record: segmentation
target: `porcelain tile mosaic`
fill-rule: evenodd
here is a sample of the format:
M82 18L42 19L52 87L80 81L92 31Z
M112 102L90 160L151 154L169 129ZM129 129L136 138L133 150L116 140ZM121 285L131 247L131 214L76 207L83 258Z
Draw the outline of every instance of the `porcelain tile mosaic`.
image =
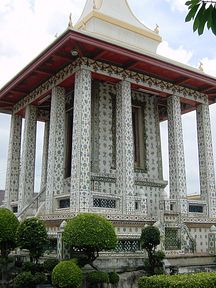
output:
M49 136L48 159L48 167L46 191L46 211L50 213L55 209L56 209L54 201L54 196L59 195L63 193L64 177L64 140L65 130L64 132L65 126L65 90L60 87L55 87L52 91L50 121Z
M20 173L19 188L19 199L18 210L19 212L32 200L34 192L34 183L35 161L36 139L36 132L37 112L37 108L34 106L27 106L25 114L25 121L24 134L22 152L21 169Z
M18 116L14 114L11 117L10 138L9 140L8 159L7 169L6 180L5 199L4 200L7 208L11 208L11 202L19 201L18 200L19 184L20 162L21 139L22 120L21 116Z

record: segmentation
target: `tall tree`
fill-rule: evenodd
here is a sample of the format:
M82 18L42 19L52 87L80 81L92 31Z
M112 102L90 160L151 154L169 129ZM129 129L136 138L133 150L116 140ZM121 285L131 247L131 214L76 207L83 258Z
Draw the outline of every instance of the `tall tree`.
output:
M15 215L9 210L5 208L0 208L0 246L1 256L4 257L8 257L8 255L12 249L16 247L16 241L15 234L19 224L19 222Z
M205 26L207 25L208 30L209 28L216 36L216 1L210 1L212 0L207 1L201 0L190 0L185 3L188 7L188 13L185 19L186 22L193 21L193 31L195 32L197 31L199 35L203 34Z
M18 228L17 233L17 238L18 246L22 249L27 249L29 250L30 260L32 262L36 262L37 264L38 258L42 256L46 246L47 242L47 232L43 221L39 219L35 218L30 218L23 221Z
M19 225L19 222L15 215L9 210L5 208L0 208L0 264L2 276L2 282L7 281L8 264L10 260L8 256L12 249L16 248L16 242L15 233Z

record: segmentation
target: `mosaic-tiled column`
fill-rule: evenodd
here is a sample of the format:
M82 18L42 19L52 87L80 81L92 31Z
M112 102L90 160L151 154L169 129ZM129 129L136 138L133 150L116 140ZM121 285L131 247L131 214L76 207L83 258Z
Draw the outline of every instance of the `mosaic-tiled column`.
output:
M118 192L122 197L122 212L125 214L130 214L134 213L135 209L134 180L134 160L133 141L132 118L131 93L131 85L128 81L123 81L117 84L116 107L117 111L116 112L116 135L116 153L117 151L116 160L116 173L117 181L116 183Z
M154 106L155 126L156 124L156 133L157 151L157 155L158 171L158 175L159 179L163 179L163 172L162 157L161 142L160 125L159 113L158 104L158 97L155 97Z
M55 209L53 201L54 199L54 195L59 195L63 193L64 187L64 148L65 126L65 92L64 88L59 87L55 87L52 89L51 102L50 122L49 135L48 155L47 172L46 198L45 206L46 208L46 213L50 213Z
M88 212L91 204L91 183L90 179L91 163L91 72L87 70L82 69L75 74L74 110L73 127L72 150L71 180L71 189L70 206L72 211Z
M34 191L34 184L35 162L36 139L37 110L35 106L30 106L30 105L26 107L25 118L24 136L23 140L22 153L21 170L20 175L19 198L19 202L18 209L19 213L27 204L29 204L33 197Z
M210 119L209 108L208 104L200 104L197 108L197 126L198 148L199 159L200 181L200 190L202 198L207 201L208 207L208 212L210 217L216 217L216 202L215 179L214 165L213 154L211 128Z
M148 177L151 178L159 179L163 179L162 172L162 163L161 148L159 120L158 105L158 100L156 96L150 95L152 96L145 96L145 106L146 104L145 113L145 119L146 147L147 169Z
M44 127L44 134L43 147L42 164L41 180L40 191L44 188L47 182L47 169L48 157L48 153L49 135L49 125L50 125L49 121L46 121Z
M22 118L23 117L13 114L12 113L11 120L10 134L9 143L8 157L7 166L6 182L5 193L5 207L9 208L10 210L11 206L11 202L14 202L18 200L19 184L20 159L21 140Z
M169 174L170 194L170 198L177 201L177 211L186 214L187 212L187 204L186 195L187 197L186 182L185 162L184 153L183 136L182 125L181 112L180 97L173 95L168 98L167 102L168 122L168 136L169 158Z

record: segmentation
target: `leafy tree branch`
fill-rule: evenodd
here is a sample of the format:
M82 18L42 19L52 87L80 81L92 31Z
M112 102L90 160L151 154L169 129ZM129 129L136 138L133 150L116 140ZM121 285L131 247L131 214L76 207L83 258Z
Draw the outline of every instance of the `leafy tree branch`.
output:
M188 6L188 13L185 19L186 22L193 21L193 31L195 32L197 31L199 35L202 35L204 31L205 27L212 31L215 36L216 34L216 1L210 1L212 0L207 1L199 0L190 0L185 3L186 6Z

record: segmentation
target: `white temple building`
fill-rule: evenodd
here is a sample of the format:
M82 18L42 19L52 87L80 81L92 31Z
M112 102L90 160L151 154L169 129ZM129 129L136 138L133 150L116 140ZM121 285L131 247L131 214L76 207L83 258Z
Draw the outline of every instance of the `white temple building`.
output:
M156 51L162 40L159 34L158 27L153 31L145 26L135 17L126 0L87 0L81 17L73 27L71 20L67 30L0 90L0 112L11 113L11 125L5 197L4 205L15 212L18 217L38 216L46 221L50 235L57 237L62 222L80 212L91 212L103 214L114 223L119 240L117 251L135 252L140 250L139 241L141 230L146 224L154 224L158 226L163 236L162 248L169 254L182 255L195 253L206 255L216 253L216 194L209 107L216 100L216 79L199 70L158 55ZM187 196L184 149L181 114L196 110L200 184L201 195L193 198ZM39 120L45 123L41 191L35 197L34 190L35 151L36 145L36 124ZM170 198L166 197L164 190L168 183L163 179L160 130L160 122L168 119L169 171ZM25 118L24 134L21 138L22 118Z

